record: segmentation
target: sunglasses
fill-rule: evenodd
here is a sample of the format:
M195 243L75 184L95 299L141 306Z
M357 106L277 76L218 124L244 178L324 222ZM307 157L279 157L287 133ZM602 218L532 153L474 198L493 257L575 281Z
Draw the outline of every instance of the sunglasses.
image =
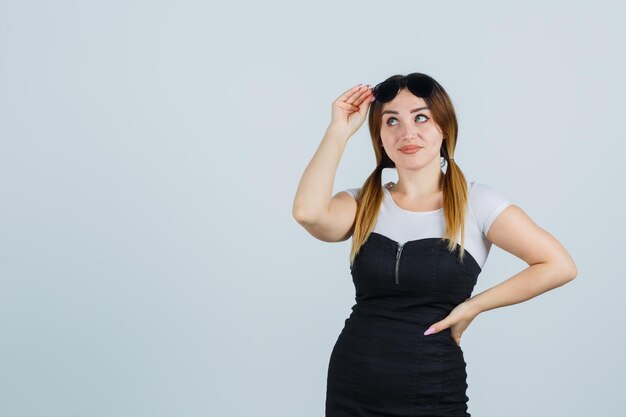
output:
M406 87L410 92L416 96L424 98L430 96L434 90L435 82L432 78L427 75L420 73L412 73L405 76L396 76L386 80L376 85L372 91L376 101L383 103L390 101L397 95L400 89Z

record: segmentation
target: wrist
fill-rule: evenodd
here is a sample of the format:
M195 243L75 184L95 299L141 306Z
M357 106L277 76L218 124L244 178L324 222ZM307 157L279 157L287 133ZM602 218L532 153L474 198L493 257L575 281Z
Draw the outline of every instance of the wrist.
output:
M478 304L474 298L469 298L463 303L466 303L468 307L468 311L475 317L477 316L484 311L481 305L479 303Z
M351 134L348 128L331 124L327 127L326 132L326 134L338 139L339 140L345 141L347 142L351 135Z

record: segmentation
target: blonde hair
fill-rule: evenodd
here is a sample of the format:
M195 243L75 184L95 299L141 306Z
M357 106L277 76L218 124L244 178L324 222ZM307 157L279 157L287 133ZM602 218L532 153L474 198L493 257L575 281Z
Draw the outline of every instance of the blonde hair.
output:
M441 154L446 160L448 165L445 174L442 178L442 186L444 197L444 205L445 231L441 240L448 240L447 250L454 251L458 245L457 236L461 231L461 241L459 259L462 263L464 258L465 220L468 197L467 183L463 173L454 160L454 152L457 142L458 126L454 107L447 93L437 81L431 95L423 99L431 110L433 122L440 127L444 138L441 149ZM357 198L357 209L352 238L352 245L350 255L350 266L352 267L354 259L374 228L383 197L383 191L381 181L383 168L395 168L395 164L388 156L382 146L380 135L383 103L375 101L370 105L368 124L376 159L376 167L364 183ZM401 75L395 75L387 79L403 77Z

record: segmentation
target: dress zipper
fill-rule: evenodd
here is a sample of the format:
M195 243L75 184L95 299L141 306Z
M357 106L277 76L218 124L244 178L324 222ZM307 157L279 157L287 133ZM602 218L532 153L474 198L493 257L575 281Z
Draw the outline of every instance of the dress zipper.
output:
M395 281L398 286L399 284L398 272L399 266L399 262L401 254L401 252L403 248L403 244L398 243L397 253L396 255L395 274Z

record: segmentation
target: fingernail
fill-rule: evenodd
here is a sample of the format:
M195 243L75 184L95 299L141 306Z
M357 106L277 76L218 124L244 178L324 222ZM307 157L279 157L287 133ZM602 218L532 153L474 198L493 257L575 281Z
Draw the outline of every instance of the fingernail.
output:
M435 328L431 326L424 334L425 335L429 335L435 332Z

